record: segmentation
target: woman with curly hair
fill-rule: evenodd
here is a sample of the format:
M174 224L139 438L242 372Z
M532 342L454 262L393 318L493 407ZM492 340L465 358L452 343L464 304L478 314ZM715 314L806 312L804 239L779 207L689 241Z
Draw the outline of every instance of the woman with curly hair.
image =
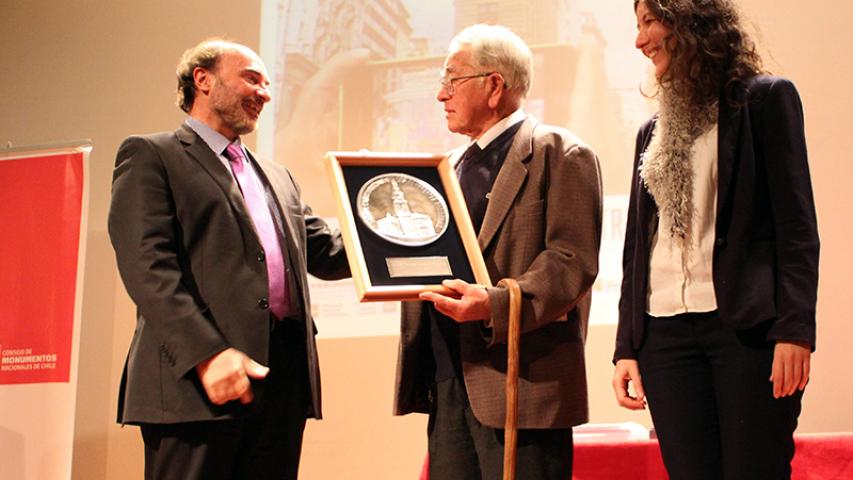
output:
M654 65L659 112L638 132L623 259L623 278L615 353L613 387L620 405L630 409L650 408L666 468L672 479L790 479L790 462L794 453L793 439L815 343L815 310L818 275L819 240L805 144L802 107L796 87L788 80L764 74L755 47L742 28L733 3L725 0L634 0L638 26L636 46Z

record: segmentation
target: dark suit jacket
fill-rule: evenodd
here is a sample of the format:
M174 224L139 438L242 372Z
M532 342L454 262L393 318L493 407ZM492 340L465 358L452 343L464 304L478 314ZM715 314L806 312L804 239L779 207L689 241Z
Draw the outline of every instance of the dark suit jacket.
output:
M566 130L539 124L529 117L519 129L494 184L478 240L493 282L506 277L518 279L523 294L522 333L520 345L519 428L565 428L588 421L588 411L584 356L584 342L589 309L591 287L597 274L602 212L602 188L598 161L593 151ZM493 317L486 322L473 322L460 324L461 357L464 380L474 414L480 422L490 427L503 428L505 416L506 345L508 321L508 291L502 288L488 288ZM434 368L426 319L421 302L406 302L403 306L394 413L429 412L427 389L434 379Z
M721 321L743 330L764 321L774 322L768 333L769 340L796 340L815 345L815 310L818 275L819 240L805 144L802 105L794 85L786 79L758 75L750 80L738 91L738 98L745 101L742 108L732 108L724 97L720 99L718 142L718 188L715 244L713 254L713 281ZM655 118L640 129L637 139L623 258L623 278L614 361L623 358L635 358L643 341L648 289L648 274L651 240L657 228L657 206L637 174L639 159L650 141Z
M267 270L263 260L263 249L237 186L224 164L195 132L185 125L174 132L128 137L118 151L113 181L109 229L120 273L129 294L137 306L138 320L121 383L118 418L121 423L171 423L216 419L240 413L239 401L217 407L209 402L193 367L227 347L235 347L263 365L267 363L269 350L270 314L265 301L268 294ZM282 246L292 273L291 297L304 314L313 417L321 417L319 371L305 270L323 278L341 278L349 273L339 233L333 232L301 202L299 189L287 170L280 165L252 159L268 195L281 215L273 215L287 243Z

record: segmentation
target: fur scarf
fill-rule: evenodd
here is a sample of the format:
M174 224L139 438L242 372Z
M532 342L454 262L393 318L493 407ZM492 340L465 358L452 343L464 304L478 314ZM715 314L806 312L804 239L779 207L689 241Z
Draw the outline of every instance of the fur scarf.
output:
M660 216L670 220L670 233L673 240L680 241L683 248L689 249L692 221L694 212L693 201L693 150L696 139L717 123L718 111L717 102L700 106L691 105L664 86L660 86L659 98L660 106L657 120L652 133L652 138L641 158L639 166L639 174L657 204Z

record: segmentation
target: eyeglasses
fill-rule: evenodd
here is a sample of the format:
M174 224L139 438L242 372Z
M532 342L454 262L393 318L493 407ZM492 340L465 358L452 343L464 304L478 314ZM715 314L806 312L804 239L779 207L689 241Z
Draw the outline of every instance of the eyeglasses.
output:
M455 94L455 87L457 84L469 79L486 77L499 72L491 72L467 75L452 77L441 76L440 81L441 86L445 91L447 95L452 96Z

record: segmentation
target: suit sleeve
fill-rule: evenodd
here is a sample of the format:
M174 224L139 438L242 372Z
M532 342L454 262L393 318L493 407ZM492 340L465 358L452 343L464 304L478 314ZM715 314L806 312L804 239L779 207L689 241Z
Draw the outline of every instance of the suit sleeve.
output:
M764 152L769 194L775 230L776 264L776 295L777 319L769 333L772 340L794 340L806 342L815 347L815 313L818 277L819 245L816 216L807 158L802 107L796 88L789 80L775 79L769 86L764 102L761 146Z
M601 234L602 208L602 184L598 159L590 148L582 144L565 145L561 142L553 142L545 153L549 177L545 193L545 225L542 251L536 256L526 271L516 278L523 293L522 306L522 332L534 330L561 318L575 307L590 291L598 272L598 257ZM488 288L493 317L485 325L492 328L491 345L506 342L508 333L508 316L509 294L505 288Z
M286 175L296 191L295 201L300 202L305 227L306 251L306 261L307 271L318 278L325 280L334 280L347 278L351 275L342 237L340 230L332 230L323 218L313 214L311 207L301 202L301 189L290 171L286 169Z
M160 151L150 140L140 137L130 137L120 146L117 156L112 185L112 197L108 223L109 234L116 255L119 272L128 292L138 309L146 328L150 328L159 342L161 353L168 358L174 374L179 377L186 375L199 363L229 346L215 326L206 307L197 301L188 289L184 272L189 261L179 240L179 223L166 169L162 160Z
M310 207L305 206L304 210L307 240L307 262L308 270L312 275L325 280L333 280L347 278L351 275L341 234L339 230L332 231L323 219L312 214Z
M634 298L636 271L635 273L638 226L638 214L641 183L639 176L639 160L643 152L645 140L651 127L649 123L638 131L636 142L630 192L622 260L623 270L621 292L618 309L619 313L613 362L623 359L635 359L637 355L634 345L634 324L637 302L642 301L642 305L645 310L645 298L640 299Z

